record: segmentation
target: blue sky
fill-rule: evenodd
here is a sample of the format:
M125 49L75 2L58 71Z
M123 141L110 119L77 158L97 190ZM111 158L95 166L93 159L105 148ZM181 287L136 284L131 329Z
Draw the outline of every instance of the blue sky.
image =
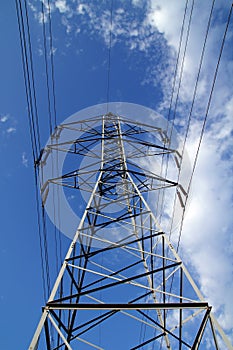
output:
M14 1L2 1L0 7L1 56L0 75L0 148L1 164L0 168L1 210L1 282L0 303L1 307L0 326L1 331L0 347L6 350L15 348L25 349L28 345L40 315L43 298L39 244L36 213L34 176L19 41L19 35ZM203 293L214 307L218 319L229 336L233 339L232 273L233 241L232 197L233 179L232 175L233 89L232 85L233 71L233 53L232 49L233 23L231 19L214 92L191 192L191 198L185 219L181 245L181 253L198 283ZM113 23L110 78L110 101L120 101L140 104L156 110L167 118L182 21L186 1L147 1L139 0L125 1L115 0L113 4ZM106 102L110 19L109 11L110 1L87 1L51 0L57 120L58 124L75 112L93 105ZM187 152L192 163L196 151L214 73L231 1L216 0L199 83L187 144ZM188 113L191 103L211 2L195 1L176 114L175 124L183 138ZM40 5L40 1L30 0L28 5L42 146L46 143L49 136L48 112ZM56 270L52 265L55 247L51 246L51 271ZM70 241L61 235L64 251ZM187 19L192 5L189 0ZM181 52L181 57L184 50L184 43ZM53 227L49 224L51 232Z

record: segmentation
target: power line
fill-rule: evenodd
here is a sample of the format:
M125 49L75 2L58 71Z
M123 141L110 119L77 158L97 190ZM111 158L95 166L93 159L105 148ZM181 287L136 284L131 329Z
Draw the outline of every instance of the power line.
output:
M30 134L32 153L34 165L34 175L36 195L36 206L38 226L39 241L41 262L42 277L44 297L46 300L46 280L47 282L47 290L48 292L50 283L48 257L48 251L45 239L46 239L46 233L44 230L44 221L42 230L41 225L41 217L38 190L38 175L36 166L38 162L39 156L41 154L40 147L40 136L38 115L36 94L33 61L31 41L30 28L26 1L24 0L24 11L21 0L15 0L17 18L20 41L21 54L25 89L28 113L29 130ZM25 24L24 15L26 18L26 26ZM44 252L43 249L43 244L44 246Z
M28 12L27 4L26 0L24 0L25 11L26 17L26 24L27 28L28 44L30 61L31 75L32 85L33 95L35 114L35 122L37 133L37 141L39 149L40 151L41 149L40 136L40 132L38 116L37 100L36 96L35 81L34 72L33 61L32 50L31 39L29 23Z
M179 169L177 182L179 183L184 154L185 146L189 131L192 114L193 109L196 96L199 79L203 61L206 47L207 40L209 32L215 1L216 0L213 0L210 12L207 26L204 41L200 58L199 66L196 80L193 95L190 112L189 115L186 130L185 137L182 149L181 156L180 168ZM184 204L184 206L182 214L181 224L179 233L177 246L176 250L178 253L180 242L182 229L184 217L187 201ZM169 239L171 238L172 228L174 220L175 211L177 199L177 194L175 195L173 206L173 210L170 228ZM173 277L170 289L171 290L173 282ZM186 198L188 198L188 190Z
M178 103L181 84L183 76L184 65L188 44L190 31L195 0L192 0L192 3L189 18L187 29L185 44L182 60L179 78L178 87L175 103L175 107L173 115L172 124L171 129L169 135L168 133L169 121L168 119L167 125L167 129L166 131L168 135L169 145L171 144L171 140L173 132L174 124L176 116L177 105ZM164 177L166 177L168 172L169 157L169 153L166 157L165 170ZM163 188L162 190L161 210L161 214L163 212L164 202L164 194L165 192ZM183 28L185 21L186 13L187 9L185 6L185 10L181 32L183 36ZM168 117L169 119L171 110L172 101L171 99ZM161 176L162 174L163 166L164 154L163 156L161 170ZM181 48L181 37L180 40L179 48ZM159 191L158 202L159 204L159 199L160 193ZM173 89L172 90L172 94L174 94ZM177 73L177 67L176 68L176 75ZM178 67L178 59L177 61L177 65ZM174 86L175 84L175 79L174 81ZM186 1L186 5L187 7L187 3ZM172 87L175 88L175 86Z
M181 64L180 76L179 81L177 94L175 102L175 106L173 116L172 125L171 129L170 136L169 138L171 139L173 131L177 108L179 97L180 90L183 76L184 66L187 49L190 35L190 31L191 27L193 13L195 0L192 1L192 2L190 14L187 30L185 45L184 50L183 56Z
M43 1L41 1L41 5L42 21L43 42L44 52L44 57L45 69L46 79L47 95L48 107L49 123L49 127L50 135L51 135L53 130L52 119L51 104L50 93L49 82L48 67L48 63L47 56L48 58L47 48L46 33L45 22L45 18L44 5Z
M46 274L48 290L48 294L50 294L51 290L50 285L50 281L49 264L48 250L47 235L46 219L45 216L45 209L43 205L42 206L42 211L43 229L43 236L44 252L45 258Z
M55 130L54 135L56 135L57 119L56 103L55 84L54 54L53 53L53 44L52 21L50 1L51 0L47 0L48 21L49 31L49 56L47 53L47 46L46 35L44 7L42 7L43 31L45 59L46 73L46 79L48 102L49 120L51 140L52 144L54 138L52 132L53 124ZM54 229L55 248L56 266L58 271L59 263L61 266L62 259L61 249L62 250L61 236L58 229L57 231L57 218L58 220L58 226L60 229L60 195L57 187L57 211L56 213L55 196L54 188L53 191L53 196L54 218L55 222ZM51 153L52 163L52 177L54 177L54 162L56 167L56 171L58 174L58 155L56 150L55 159L54 161L53 153ZM51 78L51 82L52 88L50 89L48 70L49 65L48 58L50 58ZM51 98L53 102L53 106L54 118L52 118L52 109Z
M47 98L48 104L49 128L51 143L53 143L53 136L56 135L57 119L55 85L55 74L54 63L53 44L52 23L50 2L51 1L47 0L48 23L49 29L49 50L47 50L46 30L45 21L44 5L42 1L41 5L42 13L43 38L44 52L44 56L46 79ZM62 259L62 255L61 251L62 249L61 236L59 230L57 230L57 216L58 218L58 224L60 230L60 196L58 187L57 189L57 195L58 213L56 212L55 197L55 190L53 187L52 200L53 198L54 218L54 231L55 251L56 269L58 274L59 268L59 263L61 266ZM48 264L47 244L46 217L43 205L42 210L43 216L44 240L45 256L45 260ZM54 177L54 156L52 151L51 155L52 167L52 177ZM58 155L56 150L55 158L56 166L56 170L58 174ZM60 296L63 296L62 283L60 287ZM59 346L60 340L60 336L58 336L56 341ZM50 76L51 78L51 85L49 79L49 66L51 70ZM50 290L50 281L48 278L47 282ZM53 105L53 110L54 116L52 119L52 103ZM53 128L53 126L55 130L53 135ZM53 87L50 90L50 85ZM49 63L49 57L50 59L50 66ZM59 250L58 247L58 241L59 243ZM58 256L59 256L60 260L59 262Z
M178 66L180 55L183 38L184 28L187 11L188 5L189 0L186 0L185 8L183 17L181 29L180 34L178 51L175 68L174 73L173 81L172 86L172 90L170 102L168 114L167 121L167 130L165 131L168 131L168 125L170 118L171 111L173 99L174 94L175 90L176 80L178 73Z
M49 27L50 56L51 62L51 69L52 89L53 102L54 116L54 121L55 129L56 131L57 123L57 110L56 106L55 79L54 59L53 48L53 42L52 23L51 8L50 4L50 0L48 0L48 15L49 21L48 19ZM60 258L60 266L62 262L62 258L61 249L62 249L61 236L58 232L57 234L57 228L55 224L55 237L58 233L59 248ZM58 217L58 225L60 231L60 193L57 186L58 211L57 215ZM58 175L58 151L56 151L56 171ZM56 246L56 253L58 256L58 249Z
M110 93L110 78L111 62L111 58L112 40L112 33L113 15L113 0L111 0L110 9L110 24L109 37L109 41L108 58L107 76L107 92L106 97L107 107L107 111L108 113L108 108Z
M33 104L33 100L31 90L31 80L29 68L29 62L27 50L26 38L24 20L23 16L23 12L21 0L15 0L17 19L20 39L20 43L22 62L24 81L26 96L28 112L29 127L33 158L34 162L37 158L39 154L39 146L37 140L38 139L36 127L34 117Z
M210 12L207 26L203 45L200 59L198 71L193 94L192 102L189 115L188 120L185 137L181 154L181 159L177 182L179 183L184 154L185 146L190 127L191 118L195 101L200 74L203 62L206 46L208 36L214 7L215 3L215 0L213 0ZM201 142L203 137L206 121L208 114L211 99L217 74L219 64L221 56L221 52L224 46L222 45L217 66L216 69L214 78L208 104L207 109L200 136L198 149L197 150L193 167L187 191L186 200L184 204L181 221L180 228L176 250L178 253L182 232L184 217L185 212L189 193L193 176L195 169L200 148ZM171 236L173 221L174 221L175 210L177 199L177 194L174 199L172 216L170 229L169 240ZM171 283L170 290L171 291L174 279L174 275L173 274ZM224 36L225 38L226 31Z
M185 148L186 143L190 127L191 119L197 91L200 75L204 57L206 46L208 36L214 7L215 3L215 0L213 0L211 8L207 26L203 45L200 59L198 71L194 89L191 106L188 118L187 124L184 141L182 148L181 155L181 159L177 182L179 183L184 154ZM170 237L174 218L175 206L176 201L177 197L175 197L174 201L172 218L171 222L170 231Z
M175 91L175 89L178 73L178 66L181 52L182 42L183 42L184 30L189 0L186 0L182 22L179 39L178 51L176 61L173 78L171 95L168 114L167 119L166 132L167 136L168 134L169 123L172 106L173 99ZM160 189L158 195L156 212L158 212L160 195L162 191L162 199L160 207L161 207L161 214L163 209L164 203L164 189ZM161 165L160 176L162 176L163 172L165 156L163 153L162 158ZM166 163L165 174L165 178L168 170L168 164L169 154L166 158ZM186 42L185 46L187 46L187 43L189 38L189 34L186 34ZM190 26L192 15L192 11L191 11L189 19L189 26ZM183 57L183 63L186 51L185 49ZM166 144L166 140L164 140L164 143L163 145L165 148ZM180 75L180 82L182 77L182 73ZM160 349L162 345L162 341L160 344ZM178 90L177 95L178 97L179 91L179 90ZM183 70L181 67L181 73ZM173 119L173 124L174 122L174 117ZM153 350L154 348L154 343L153 345ZM170 145L170 140L169 143Z
M43 290L44 296L44 300L45 302L47 298L46 291L45 272L45 265L43 255L43 245L42 232L41 225L39 207L40 209L38 190L38 180L36 172L36 167L34 167L34 174L35 182L36 204L38 229L39 237L40 254L41 260L42 274ZM47 287L48 289L48 285L47 283Z
M227 22L224 34L221 45L217 63L214 75L211 89L207 105L204 119L201 132L199 141L195 157L192 171L187 191L187 195L183 212L180 230L179 234L179 238L177 247L177 251L179 248L180 240L183 227L184 216L187 202L192 182L193 177L196 167L199 154L202 141L205 129L207 118L208 116L211 103L215 85L219 68L220 63L226 38L227 33L232 13L233 4L232 3L230 8Z
M45 4L41 1L42 25L42 30L44 53L44 59L46 80L47 100L48 109L49 131L52 144L53 142L53 138L52 134L53 132L53 128L57 126L56 109L55 81L53 51L53 39L52 30L51 9L49 0L47 2L47 9L49 32L49 51L47 45L46 31L45 18L45 7L44 9ZM59 268L58 255L58 241L60 247L59 252L60 250L60 264L61 262L61 239L60 235L57 230L56 223L56 217L55 194L53 188L53 198L54 218L55 222L54 227L55 253L56 266L57 272ZM52 160L52 177L54 177L54 158L52 152L51 156ZM46 221L46 215L43 215L43 221ZM52 108L53 110L54 117L52 117ZM45 223L42 227L46 227ZM48 73L50 68L50 74ZM46 240L46 234L44 237ZM49 57L50 59L50 65L49 62ZM49 80L51 76L51 81ZM47 246L45 243L45 248ZM59 197L59 191L58 194Z
M52 87L53 103L54 113L54 117L55 129L57 125L57 117L56 104L55 85L55 77L54 62L54 58L53 49L54 51L53 44L52 25L51 11L50 0L48 0L48 15L49 31L50 45L50 49L51 67L51 71Z

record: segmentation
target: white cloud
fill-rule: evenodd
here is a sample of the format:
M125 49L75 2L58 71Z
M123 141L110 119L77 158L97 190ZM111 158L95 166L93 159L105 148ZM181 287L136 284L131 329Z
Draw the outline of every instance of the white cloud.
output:
M26 167L28 167L28 159L26 155L26 152L23 152L22 157L22 164Z
M65 13L69 11L70 9L68 5L67 4L66 0L58 0L56 1L55 2L55 6L60 12L61 13Z
M132 5L134 6L138 6L139 7L144 6L142 5L146 2L143 0L132 0Z
M4 115L0 117L0 122L4 123L9 119L9 115Z
M167 39L168 45L172 46L177 49L179 43L177 39L179 37L182 20L182 14L184 11L184 6L185 6L184 2L173 2L161 0L156 2L150 1L149 9L147 14L146 23L157 29L164 34L166 39Z
M6 132L9 134L16 132L16 128L14 127L10 127L8 128L7 128Z
M193 180L190 203L185 217L182 238L182 253L185 257L186 262L191 264L197 272L200 285L203 293L207 299L213 306L221 323L227 330L231 329L233 322L233 311L232 300L233 280L232 282L233 269L232 264L233 238L232 233L233 227L232 206L233 208L232 197L233 180L232 175L232 166L228 159L224 158L224 152L228 150L229 144L227 138L219 138L218 131L219 125L214 123L210 130L206 132L199 155L196 169ZM197 124L192 128L187 147L190 155L195 156L199 139L199 129ZM224 146L222 151L220 145Z
M184 62L184 66L179 98L181 102L188 102L192 100L194 86L199 66L200 58L207 26L211 5L211 1L200 2L196 1L194 5L187 48ZM156 2L150 1L145 21L145 25L161 32L166 40L171 52L175 52L175 58L177 56L185 5L185 1L176 3L172 3L168 1L157 0ZM207 100L202 98L208 95L218 57L220 45L223 34L223 22L219 22L216 18L226 15L230 2L217 1L214 9L211 26L209 32L202 69L198 89L197 99L199 104ZM188 23L191 11L191 1L187 9L183 38L180 55L180 60L178 73L178 77L180 76L181 62L184 51ZM165 99L169 104L172 78L170 71L169 78L163 82L163 88L165 95ZM230 85L229 81L225 80L228 87ZM233 67L229 68L232 74ZM173 67L174 70L174 62L171 62Z
M78 4L77 9L76 9L78 14L83 15L84 15L84 14L89 12L89 6L87 4L81 3L83 4Z
M42 24L43 22L46 23L48 22L48 11L45 7L44 10L44 15L39 9L38 11L37 7L30 3L29 2L29 6L33 13L34 13L34 17L38 22L38 23Z
M68 34L71 33L72 29L72 25L71 25L69 20L64 16L63 16L61 20L61 22L66 29L66 33Z
M57 50L57 48L56 47L52 47L51 52L52 55L55 55Z
M0 115L0 130L2 135L7 135L14 134L16 131L16 120L9 114L3 114L5 115Z
M51 8L51 12L59 11L61 15L60 19L68 34L72 32L77 34L77 28L79 33L88 30L90 36L94 36L98 35L104 41L107 46L109 45L110 29L110 6L105 6L100 2L96 2L82 1L77 3L63 0L57 0ZM142 10L144 1L133 1L134 12L130 12L125 9L123 4L120 6L114 3L112 27L112 45L113 47L118 40L124 42L127 47L132 49L137 48L144 52L149 47L153 40L153 37L150 28L148 28L148 24L143 23L144 19L138 19L138 13ZM41 23L42 21L41 15L35 4L31 8L36 19ZM48 10L45 5L45 16L47 21Z

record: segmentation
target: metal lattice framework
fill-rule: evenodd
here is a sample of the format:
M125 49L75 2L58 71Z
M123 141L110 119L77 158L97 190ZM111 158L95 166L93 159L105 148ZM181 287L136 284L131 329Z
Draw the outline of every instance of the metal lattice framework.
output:
M109 113L102 116L59 126L55 133L56 141L64 129L78 130L80 137L69 142L54 142L47 146L41 161L42 166L52 150L62 151L72 153L80 158L84 156L90 159L84 164L79 163L79 168L68 172L58 177L49 179L42 187L42 197L45 202L50 186L60 185L85 192L89 197L78 227L64 261L48 301L43 310L42 316L29 348L30 350L41 349L152 349L206 349L207 345L212 349L233 349L211 312L211 307L204 299L170 241L167 234L163 231L158 220L159 210L154 201L162 191L177 191L181 203L185 192L181 185L150 170L151 158L171 157L179 167L180 156L177 150L170 148L165 132L161 129L127 119Z

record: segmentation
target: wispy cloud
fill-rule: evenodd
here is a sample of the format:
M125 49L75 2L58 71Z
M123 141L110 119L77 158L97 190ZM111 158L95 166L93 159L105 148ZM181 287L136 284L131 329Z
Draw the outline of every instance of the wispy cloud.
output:
M7 128L6 132L9 134L16 132L16 128L12 127L8 127L10 128Z
M2 135L10 135L15 133L16 131L16 120L9 114L0 114L0 131Z
M22 164L26 167L28 167L28 159L25 151L24 153L23 151L22 156L21 161L22 159Z
M233 321L232 294L233 287L232 278L233 271L231 261L232 261L233 241L232 233L233 229L232 209L233 205L232 190L233 186L232 173L232 151L229 151L227 137L223 144L213 132L215 128L209 132L206 132L205 138L202 145L195 174L193 181L189 206L184 223L184 227L182 237L182 247L183 253L186 257L185 261L193 266L197 273L202 292L213 306L223 326L229 330L232 328ZM195 145L198 139L198 135L192 135L189 140L188 149L191 154L195 153L196 149Z
M0 117L0 121L1 123L5 123L9 118L9 115L3 115L1 116Z
M56 0L54 4L56 8L61 12L59 13L66 13L70 11L70 9L68 5L67 6L67 1L65 0Z

